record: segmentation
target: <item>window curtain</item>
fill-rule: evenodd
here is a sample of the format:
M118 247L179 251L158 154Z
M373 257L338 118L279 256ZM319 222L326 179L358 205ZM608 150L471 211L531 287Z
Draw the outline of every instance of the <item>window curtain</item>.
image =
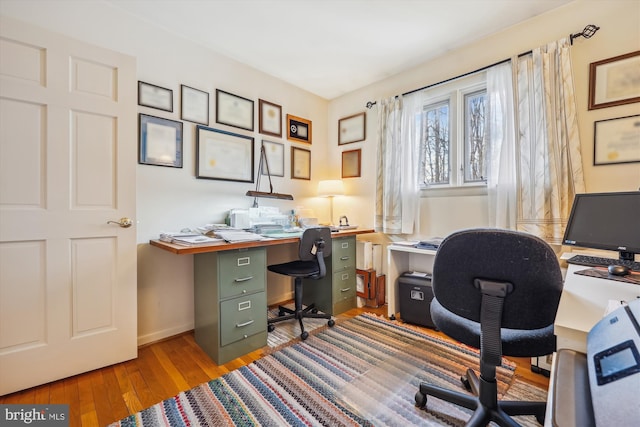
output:
M515 207L515 229L537 235L552 244L561 244L564 228L576 193L584 192L584 183L571 62L568 39L564 38L533 50L531 55L526 55L512 61L512 82L508 78L508 73L499 66L489 71L493 83L488 88L490 111L498 110L503 105L497 103L504 98L500 94L507 94L510 86L513 93L515 146L512 154L508 138L498 130L510 130L503 124L510 119L508 112L503 110L503 122L489 131L489 143L493 154L498 156L497 160L492 157L492 167L497 161L498 169L492 168L488 180L496 186L490 189L490 212L497 227L513 228L511 208ZM512 191L501 177L505 166L510 169L515 168L516 177L515 202L510 197Z
M499 228L516 230L516 193L517 185L516 162L516 143L514 97L512 67L510 63L504 63L491 68L487 72L487 115L486 136L488 144L489 161L487 165L487 182L489 217L490 225Z
M412 234L419 226L419 217L417 213L419 202L419 191L417 179L417 158L419 138L414 137L419 130L419 126L416 122L420 106L421 95L405 97L393 97L377 101L378 109L378 133L375 220L375 227L376 231L388 234Z

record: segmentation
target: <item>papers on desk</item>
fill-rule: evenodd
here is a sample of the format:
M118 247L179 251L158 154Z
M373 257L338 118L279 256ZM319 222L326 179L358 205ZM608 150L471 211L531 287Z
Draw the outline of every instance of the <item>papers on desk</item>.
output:
M264 237L258 234L245 231L237 230L227 230L223 231L217 231L216 236L230 243L253 241L267 240Z
M214 238L210 237L197 233L164 232L159 235L160 236L159 240L166 242L185 246L204 245L215 243L223 242L223 239L219 238Z

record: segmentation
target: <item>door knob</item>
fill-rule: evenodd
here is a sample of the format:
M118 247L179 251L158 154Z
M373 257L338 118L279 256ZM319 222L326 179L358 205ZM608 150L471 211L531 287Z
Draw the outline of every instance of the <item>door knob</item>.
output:
M123 228L127 228L131 226L133 223L131 219L127 217L123 217L118 221L107 221L107 224L112 224L110 223L117 224Z

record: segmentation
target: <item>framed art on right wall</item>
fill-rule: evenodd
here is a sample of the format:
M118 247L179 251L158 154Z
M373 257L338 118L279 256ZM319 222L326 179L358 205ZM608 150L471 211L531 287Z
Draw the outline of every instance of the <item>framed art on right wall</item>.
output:
M614 57L591 63L589 70L589 110L615 106L632 103L640 102L640 51L635 51L630 53Z
M599 121L594 122L594 165L601 165L640 162L640 115L629 116Z

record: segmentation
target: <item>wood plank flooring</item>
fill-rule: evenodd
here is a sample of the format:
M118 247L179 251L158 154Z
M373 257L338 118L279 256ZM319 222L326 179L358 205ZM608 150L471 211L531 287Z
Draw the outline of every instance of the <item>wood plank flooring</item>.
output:
M221 366L216 365L195 342L192 331L158 342L140 347L137 359L118 364L0 397L0 404L47 404L66 403L70 405L70 427L85 427L104 426L209 380L216 378L264 356L262 348ZM529 359L512 358L517 363L516 374L524 381L544 388L548 388L548 378L530 371ZM339 319L354 317L364 312L386 313L386 308L375 309L363 308L351 310L339 316ZM429 333L446 338L443 334L425 328Z

